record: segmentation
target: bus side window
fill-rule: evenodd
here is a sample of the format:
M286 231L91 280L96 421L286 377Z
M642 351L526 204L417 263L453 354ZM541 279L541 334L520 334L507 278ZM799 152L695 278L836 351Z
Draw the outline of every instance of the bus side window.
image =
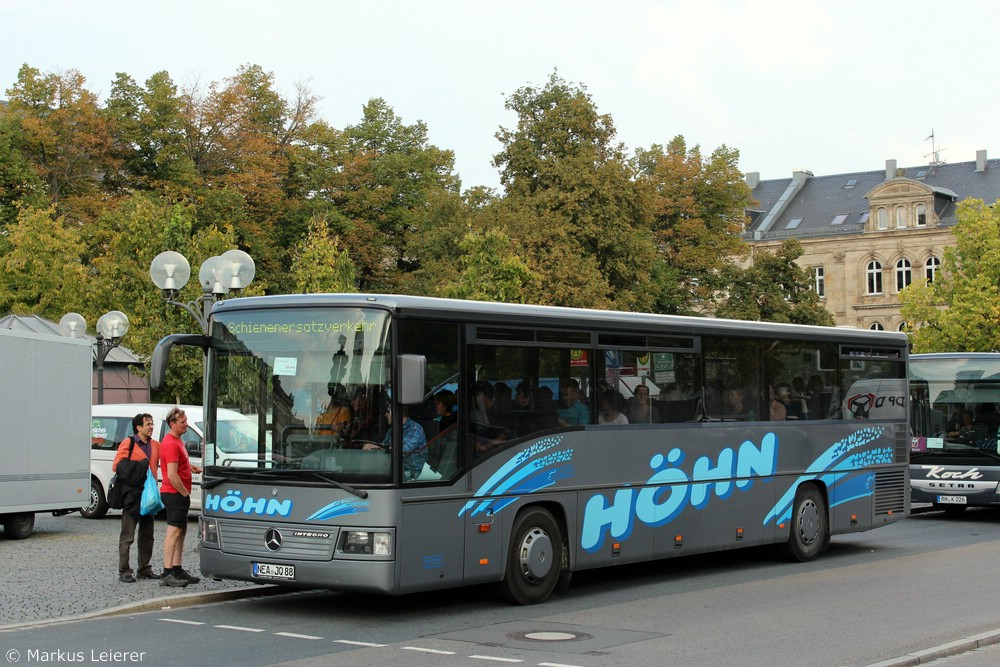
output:
M458 390L459 358L459 325L427 320L400 320L399 325L400 353L405 354L415 354L424 356L426 360L426 381L424 402L409 406L409 418L423 429L426 443L419 453L413 454L422 465L411 467L410 478L404 481L423 482L440 480L446 475L441 472L440 457L444 455L443 450L436 449L443 444L439 438L441 430L434 395L446 388L452 391ZM456 447L452 447L454 454L450 463L446 467L448 476L457 475L462 466L462 459ZM421 467L418 471L412 473L412 467ZM435 454L433 462L430 456L433 450ZM404 469L408 462L404 456Z

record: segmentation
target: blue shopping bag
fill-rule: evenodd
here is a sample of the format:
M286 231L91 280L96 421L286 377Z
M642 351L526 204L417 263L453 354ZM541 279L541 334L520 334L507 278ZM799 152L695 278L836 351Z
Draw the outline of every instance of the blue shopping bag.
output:
M154 515L164 509L164 504L161 499L157 483L155 477L150 469L148 469L141 496L140 510L140 514L144 516Z

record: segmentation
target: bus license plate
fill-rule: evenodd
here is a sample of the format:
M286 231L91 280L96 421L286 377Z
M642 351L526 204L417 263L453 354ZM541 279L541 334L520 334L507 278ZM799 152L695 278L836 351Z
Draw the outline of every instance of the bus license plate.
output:
M939 495L936 501L939 504L958 504L963 505L967 504L967 497L965 496Z
M281 565L268 563L252 562L252 576L255 578L278 579L285 580L294 580L295 576L295 567L291 565Z

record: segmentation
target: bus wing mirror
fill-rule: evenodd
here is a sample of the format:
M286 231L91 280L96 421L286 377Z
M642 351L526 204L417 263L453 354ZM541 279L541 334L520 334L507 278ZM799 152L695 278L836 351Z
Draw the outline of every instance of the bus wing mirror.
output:
M196 334L172 334L161 339L155 348L152 356L150 370L150 389L159 390L164 386L166 369L169 361L169 353L175 345L196 346L206 349L210 346L210 338Z
M398 400L400 404L407 405L419 404L423 402L426 370L426 357L422 355L403 354L399 358L400 367L399 371L400 383Z

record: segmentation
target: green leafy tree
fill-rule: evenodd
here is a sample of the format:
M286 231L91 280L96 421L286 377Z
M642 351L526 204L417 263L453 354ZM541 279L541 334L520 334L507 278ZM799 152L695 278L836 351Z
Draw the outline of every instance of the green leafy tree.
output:
M5 248L3 229L16 222L18 213L22 207L47 208L48 204L44 184L21 149L25 141L23 130L16 115L8 111L6 106L0 104L0 254L4 254Z
M901 292L902 315L909 324L914 352L969 352L1000 351L1000 213L995 206L989 206L980 200L968 199L958 204L958 221L953 230L957 245L945 249L940 272L933 283L915 282Z
M299 87L297 97L291 101L284 99L274 88L274 76L255 64L240 68L236 74L220 83L211 83L206 92L193 87L183 92L182 114L185 120L185 152L209 190L229 191L220 203L230 206L239 198L239 215L225 223L232 226L238 243L250 252L262 271L277 276L288 267L287 249L293 243L282 243L280 223L290 207L289 193L301 192L299 183L287 180L292 173L293 156L300 152L304 134L314 119L316 98L303 86Z
M420 259L410 246L434 225L441 207L458 200L459 181L453 173L454 159L452 152L428 144L426 125L420 121L407 126L383 99L372 99L364 107L361 122L344 129L345 152L342 166L332 174L329 182L321 191L321 196L328 199L349 223L339 232L357 267L358 286L363 291L408 291L412 286L409 277L420 268Z
M115 165L110 153L111 137L108 126L98 106L96 95L85 87L85 78L77 71L44 74L26 64L19 69L17 82L6 91L8 98L8 112L19 120L21 131L21 151L46 185L50 199L65 211L64 198L92 196L99 188L100 177L114 169Z
M832 315L822 307L816 294L812 289L808 272L798 266L795 261L803 254L802 245L795 239L785 240L775 253L763 252L756 254L753 263L739 274L730 288L728 296L716 310L716 316L733 319L833 326L834 322Z
M610 116L600 114L585 88L568 83L553 73L543 88L524 86L508 97L506 106L519 117L516 128L502 128L496 135L503 147L493 160L507 195L495 205L503 209L509 235L517 241L538 278L535 289L528 297L532 302L568 306L647 310L654 304L652 278L656 260L656 250L651 231L650 209L634 179L634 173L621 144L615 142L616 131Z
M329 222L323 216L316 216L311 220L307 234L294 253L291 268L294 290L303 293L338 292L354 292L356 288L355 283L356 269L346 249L341 249L339 238L331 233Z
M111 186L128 189L160 189L175 196L190 196L200 183L193 160L185 151L185 133L184 100L167 72L161 70L147 80L144 87L138 85L131 77L124 73L117 74L104 110L113 134L112 154L122 168L108 181Z
M34 314L58 321L65 313L77 310L84 301L88 276L81 259L84 249L78 230L56 214L54 207L43 209L27 208L20 211L16 223L8 228L8 250L0 259L0 313Z
M176 299L202 314L202 304L198 299L204 294L198 280L198 270L204 260L236 246L232 231L213 227L195 229L196 212L192 205L174 204L151 193L139 193L108 209L87 232L90 280L86 305L81 311L90 323L107 310L122 310L130 319L130 329L122 343L143 359L148 359L159 340L171 333L201 333L200 323L184 309L166 302L150 280L149 268L154 256L165 250L176 250L191 262L192 277ZM202 399L203 355L198 349L180 348L171 356L165 387L153 399L168 402L200 403ZM259 293L266 286L254 281L255 292Z
M165 303L150 279L149 268L153 258L168 246L185 254L189 249L192 212L181 205L173 206L151 194L135 194L115 208L108 208L86 232L92 279L85 308L80 311L92 326L101 314L110 310L120 310L128 316L131 327L121 342L145 362L149 358L158 341L168 334L182 332L195 332L199 330L188 315ZM200 352L196 355L184 350L172 356L168 376L168 388L154 400L193 402L200 403ZM149 367L144 363L138 371L145 374Z
M408 278L407 293L433 296L446 296L462 271L461 261L465 252L460 245L469 233L482 234L502 227L503 223L490 216L484 217L482 208L475 205L483 197L490 197L488 188L475 188L459 197L450 192L432 192L428 211L427 225L422 234L412 236L409 245L410 253L419 259L419 267Z
M530 293L528 288L536 278L529 268L526 260L520 255L511 238L501 228L481 232L469 231L459 243L461 272L457 279L445 289L445 295L454 298L511 303L525 303L525 296Z
M745 211L752 202L751 192L738 168L739 152L722 145L705 161L698 146L688 149L683 137L677 136L665 147L654 145L650 149L637 151L635 162L642 183L650 189L654 214L653 228L662 263L657 270L657 311L666 313L691 314L711 310L711 306L733 281L732 260L747 254L748 246L740 237L746 222Z

